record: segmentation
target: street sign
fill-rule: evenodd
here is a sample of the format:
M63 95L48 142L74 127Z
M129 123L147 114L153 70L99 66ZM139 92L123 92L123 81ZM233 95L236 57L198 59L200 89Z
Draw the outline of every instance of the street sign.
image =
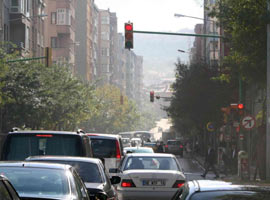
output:
M254 117L249 115L247 116L246 116L243 118L241 123L244 128L248 130L249 130L255 127L256 123L256 121Z
M213 132L215 130L214 127L213 123L212 122L208 122L207 125L207 129L209 132Z

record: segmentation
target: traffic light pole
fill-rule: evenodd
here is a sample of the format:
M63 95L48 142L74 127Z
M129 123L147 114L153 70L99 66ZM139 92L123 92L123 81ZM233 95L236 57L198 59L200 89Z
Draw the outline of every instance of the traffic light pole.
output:
M266 179L269 180L270 180L270 119L269 121L270 117L270 24L268 21L267 28L267 81L266 92L267 94L266 109L267 114L266 119ZM269 14L270 10L270 0L267 0L267 11Z
M169 35L184 36L190 36L199 37L203 37L208 38L206 37L215 38L223 38L225 37L220 35L216 35L200 34L193 34L181 33L165 32L160 32L144 31L139 31L133 30L133 33L151 34L165 35Z

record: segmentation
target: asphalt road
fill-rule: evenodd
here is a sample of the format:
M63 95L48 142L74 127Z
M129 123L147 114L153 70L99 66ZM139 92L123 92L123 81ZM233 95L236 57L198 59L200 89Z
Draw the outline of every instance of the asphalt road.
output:
M181 165L185 175L188 181L193 180L198 180L205 179L200 176L203 174L204 170L204 168L191 156L185 154L183 158L177 156L177 158L180 164ZM206 179L214 179L215 175L214 173L210 171L206 176L205 180Z

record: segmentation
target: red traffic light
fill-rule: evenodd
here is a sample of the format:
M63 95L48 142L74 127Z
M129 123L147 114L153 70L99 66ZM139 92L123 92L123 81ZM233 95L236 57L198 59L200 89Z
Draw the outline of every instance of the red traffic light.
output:
M128 31L132 31L133 29L133 28L132 24L125 24L125 30Z
M239 105L238 103L238 109L240 110L244 109L244 105L240 103Z

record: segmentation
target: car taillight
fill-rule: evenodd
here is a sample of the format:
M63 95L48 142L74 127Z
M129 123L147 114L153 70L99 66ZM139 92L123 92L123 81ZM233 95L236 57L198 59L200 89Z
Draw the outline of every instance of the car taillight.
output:
M47 133L47 135L43 134L37 134L36 137L54 137L52 135L48 135Z
M120 146L118 140L116 140L116 158L122 159L121 158Z
M121 185L121 187L136 187L132 180L128 179L123 179Z
M173 188L178 188L182 187L185 183L185 181L183 180L176 180L176 181L173 186Z
M180 148L183 148L183 145L180 145Z
M168 148L168 145L165 145L165 148Z

